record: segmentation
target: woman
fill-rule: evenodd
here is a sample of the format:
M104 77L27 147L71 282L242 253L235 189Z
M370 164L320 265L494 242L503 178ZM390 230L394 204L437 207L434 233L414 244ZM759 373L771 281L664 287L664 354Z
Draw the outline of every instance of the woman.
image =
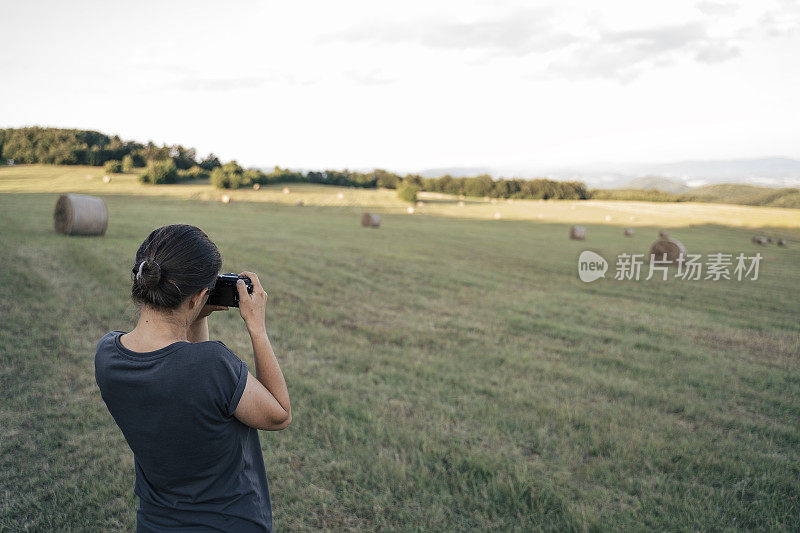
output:
M95 358L95 377L108 409L122 431L134 455L136 478L134 490L141 500L137 515L137 531L272 531L272 516L268 484L257 430L282 430L291 423L291 406L286 383L267 336L265 321L266 295L255 273L243 272L254 284L252 295L239 280L240 312L252 341L256 374L220 341L209 341L207 318L210 313L228 308L206 304L223 262L215 245L201 229L188 225L170 225L154 230L138 249L132 271L132 298L140 307L139 321L131 332L110 331L98 343Z

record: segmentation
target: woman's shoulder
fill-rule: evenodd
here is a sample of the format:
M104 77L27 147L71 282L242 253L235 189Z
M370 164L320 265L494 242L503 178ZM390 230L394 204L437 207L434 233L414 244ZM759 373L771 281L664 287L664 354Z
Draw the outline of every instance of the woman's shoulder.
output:
M102 336L98 341L96 345L95 356L111 351L115 348L116 338L125 333L121 331L114 330L107 333Z
M221 341L217 340L204 341L193 343L188 343L183 346L183 351L189 353L194 359L199 359L211 365L222 363L228 365L236 364L237 365L241 363L241 359Z

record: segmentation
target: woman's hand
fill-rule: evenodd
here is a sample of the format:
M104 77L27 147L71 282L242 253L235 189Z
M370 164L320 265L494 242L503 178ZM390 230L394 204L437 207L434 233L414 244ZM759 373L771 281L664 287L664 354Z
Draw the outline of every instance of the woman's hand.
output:
M262 287L258 277L255 273L247 271L243 271L240 275L248 277L251 281L253 285L253 290L252 294L248 294L245 282L242 280L237 280L237 288L239 295L239 306L240 314L244 321L250 333L257 333L266 332L265 321L265 313L268 296Z

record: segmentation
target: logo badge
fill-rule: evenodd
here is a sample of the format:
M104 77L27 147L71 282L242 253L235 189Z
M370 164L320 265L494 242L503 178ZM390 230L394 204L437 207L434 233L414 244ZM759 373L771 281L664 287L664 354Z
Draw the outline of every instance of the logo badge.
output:
M608 267L607 261L597 253L588 250L581 253L578 260L578 273L580 280L587 283L592 282L600 278L604 278Z

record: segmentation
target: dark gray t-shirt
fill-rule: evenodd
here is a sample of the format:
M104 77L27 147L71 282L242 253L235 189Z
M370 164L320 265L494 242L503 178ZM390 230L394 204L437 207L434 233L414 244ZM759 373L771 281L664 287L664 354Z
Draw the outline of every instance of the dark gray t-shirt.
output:
M218 340L197 343L177 342L153 352L139 353L127 350L118 339L125 332L113 331L100 338L95 355L95 377L106 405L134 454L136 478L134 490L141 500L137 514L137 531L159 531L179 529L197 531L272 531L271 503L258 431L241 423L232 415L244 391L248 374L248 366Z

